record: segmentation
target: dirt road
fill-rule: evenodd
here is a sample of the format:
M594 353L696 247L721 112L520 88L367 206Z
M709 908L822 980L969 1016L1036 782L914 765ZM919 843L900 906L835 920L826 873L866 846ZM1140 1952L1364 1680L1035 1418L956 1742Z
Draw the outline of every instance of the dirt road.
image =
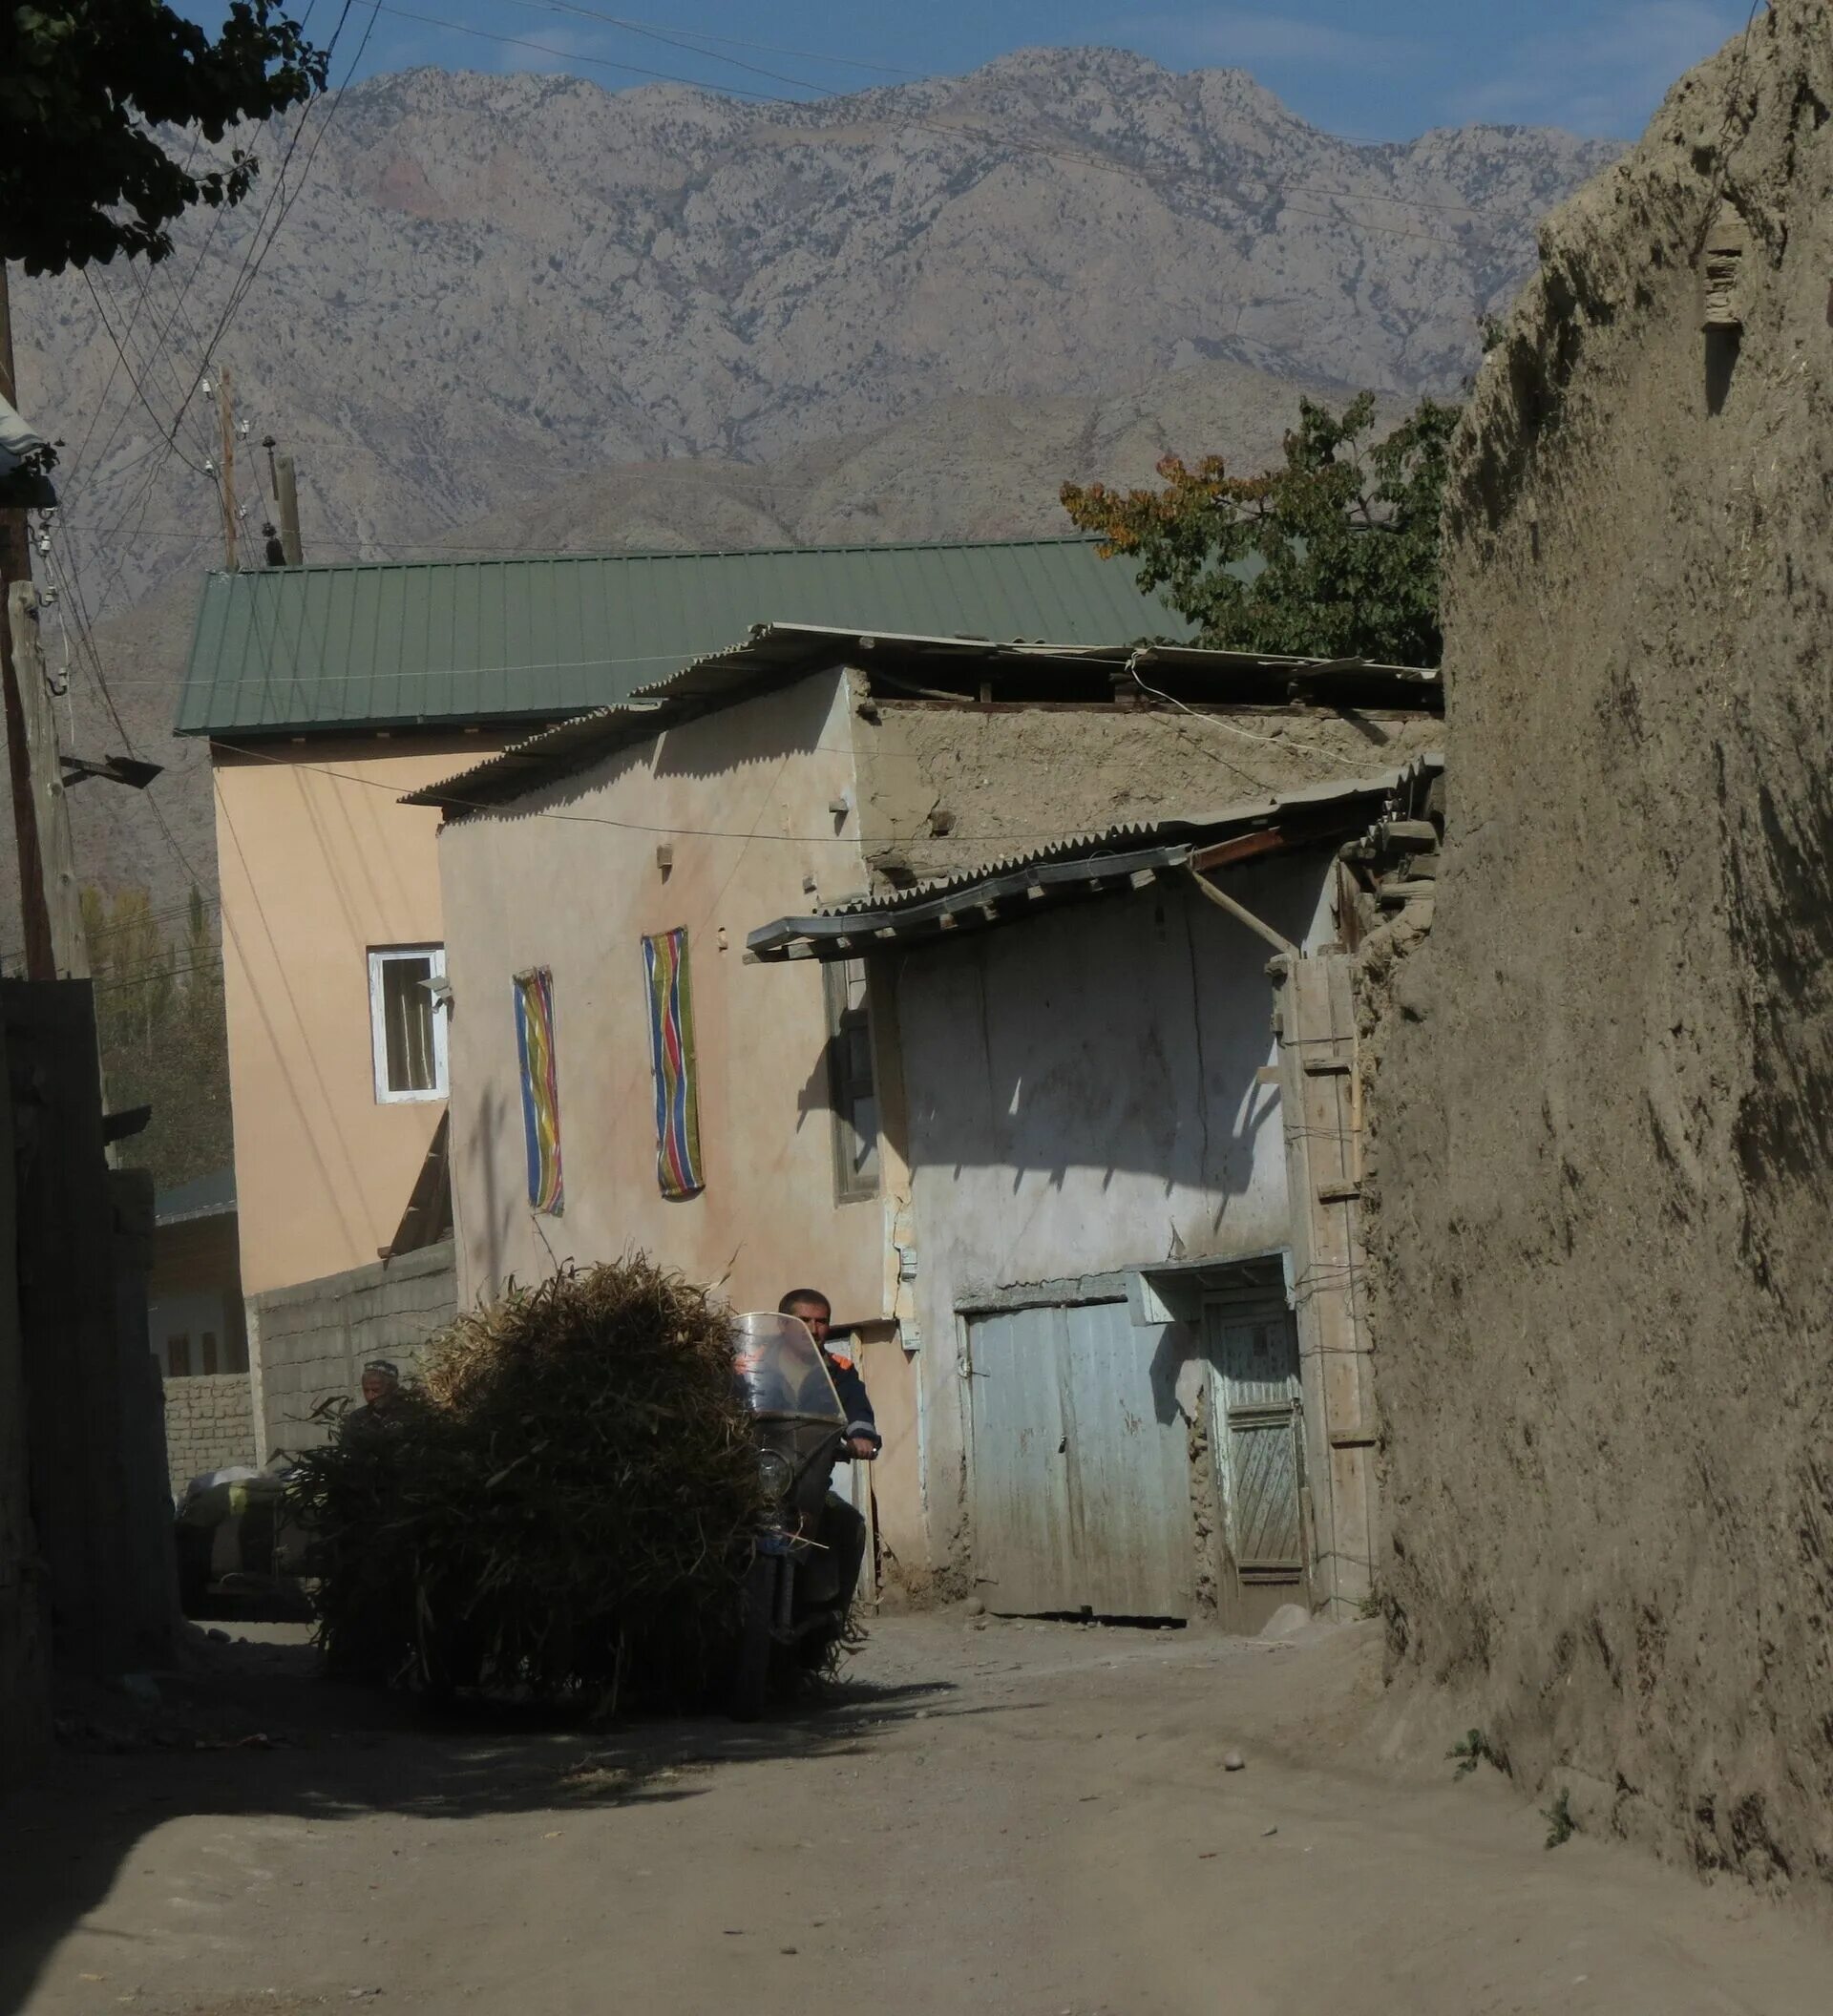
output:
M205 2016L350 2007L516 2016L803 2015L816 2007L908 2016L981 2011L1025 2016L1485 2016L1485 2012L1825 2014L1833 1947L1739 1889L1714 1889L1582 1836L1549 1853L1546 1821L1488 1768L1460 1783L1443 1762L1384 1763L1368 1732L1380 1660L1372 1626L1280 1647L1185 1634L968 1622L959 1616L883 1620L834 1705L746 1731L708 1721L595 1735L499 1720L430 1730L394 1706L316 1683L299 1646L227 1648L206 1690L212 1729L284 1736L276 1747L66 1756L49 1783L5 1813L0 2008L53 2016L118 2009Z

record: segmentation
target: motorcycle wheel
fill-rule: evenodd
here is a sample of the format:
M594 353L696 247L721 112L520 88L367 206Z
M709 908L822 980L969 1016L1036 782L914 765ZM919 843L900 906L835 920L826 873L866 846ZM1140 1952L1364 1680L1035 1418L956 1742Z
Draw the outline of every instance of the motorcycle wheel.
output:
M741 1632L729 1707L731 1718L738 1721L755 1721L761 1716L767 1700L772 1650L771 1627L777 1590L777 1562L770 1556L759 1553L748 1569L741 1598Z

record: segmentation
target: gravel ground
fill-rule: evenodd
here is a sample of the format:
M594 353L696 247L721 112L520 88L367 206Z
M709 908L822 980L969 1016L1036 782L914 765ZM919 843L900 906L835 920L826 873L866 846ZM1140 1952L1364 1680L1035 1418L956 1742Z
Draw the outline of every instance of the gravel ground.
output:
M276 1625L221 1645L129 1726L95 1707L50 1777L6 1813L0 2007L44 2016L130 2007L162 2016L237 2016L348 2007L547 2016L625 2009L634 2016L803 2015L815 2003L869 2006L880 2015L1140 2016L1586 2011L1640 2016L1738 2011L1824 2016L1833 1948L1776 1908L1580 1837L1549 1853L1546 1820L1488 1768L1458 1782L1435 1740L1397 1763L1376 1734L1380 1648L1373 1627L1309 1632L1279 1646L1201 1634L1001 1623L949 1614L884 1619L831 1700L746 1730L710 1720L591 1732L511 1714L423 1724L404 1705L321 1683L295 1628Z

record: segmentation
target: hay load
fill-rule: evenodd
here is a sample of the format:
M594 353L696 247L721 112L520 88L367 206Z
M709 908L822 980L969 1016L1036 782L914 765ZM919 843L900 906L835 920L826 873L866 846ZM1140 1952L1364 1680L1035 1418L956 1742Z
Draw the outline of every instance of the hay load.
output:
M699 1692L730 1645L735 1589L759 1510L758 1469L748 1420L733 1380L728 1312L706 1293L638 1257L558 1275L457 1321L431 1344L421 1380L407 1390L398 1422L384 1433L346 1434L305 1457L296 1488L299 1515L312 1532L321 1641L335 1668L431 1688L479 1683L615 1707L621 1698L674 1703Z

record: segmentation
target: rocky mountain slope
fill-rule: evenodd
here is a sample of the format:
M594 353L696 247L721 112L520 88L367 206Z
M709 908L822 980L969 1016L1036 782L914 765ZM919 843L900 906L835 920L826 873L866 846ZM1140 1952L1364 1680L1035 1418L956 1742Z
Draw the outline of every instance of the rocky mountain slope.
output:
M177 887L212 853L194 757L164 739L200 568L221 563L215 411L197 381L227 364L249 432L236 457L249 552L268 503L263 433L298 454L307 558L410 556L468 550L713 545L1013 534L1061 529L1054 494L1064 477L1143 480L1168 446L1256 465L1275 453L1301 385L1410 395L1458 386L1476 357L1479 318L1506 301L1530 265L1537 220L1615 150L1558 134L1511 128L1434 133L1406 145L1357 146L1313 130L1240 72L1177 74L1114 50L1021 52L973 74L811 103L754 103L666 85L613 94L578 78L416 72L374 80L313 110L284 175L287 135L257 136L268 174L250 206L188 220L174 258L153 273L101 270L14 289L23 399L63 442L64 515L46 558L74 628L74 726L83 744L122 739L95 693L76 613L89 617L128 733L175 770L155 788L177 848L138 802L77 804L80 841L103 879Z
M1214 358L1271 374L1403 393L1454 387L1474 362L1479 318L1509 297L1528 267L1537 220L1612 153L1606 145L1522 128L1440 132L1404 145L1356 146L1315 131L1238 71L1176 74L1114 50L1021 52L976 74L807 104L753 103L667 85L612 94L576 78L418 72L372 80L316 109L284 177L284 135L256 136L269 173L251 206L192 219L174 258L151 275L117 270L23 284L16 306L24 390L37 417L65 437L69 531L96 601L115 603L221 547L209 475L214 414L192 388L208 359L231 366L250 435L238 461L242 495L257 524L264 502L260 436L272 430L301 457L307 535L317 555L399 550L613 463L708 456L748 462L900 423L955 397L1107 398ZM179 409L179 460L155 446Z

